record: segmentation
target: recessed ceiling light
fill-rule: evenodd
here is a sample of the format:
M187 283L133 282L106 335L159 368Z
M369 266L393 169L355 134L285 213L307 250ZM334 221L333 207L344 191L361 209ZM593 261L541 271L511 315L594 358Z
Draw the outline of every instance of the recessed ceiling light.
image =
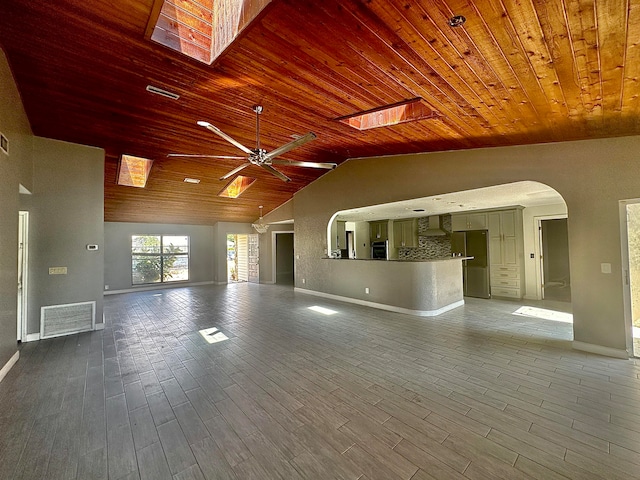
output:
M457 27L461 26L466 22L466 18L462 15L455 15L449 19L448 24L452 27Z
M200 183L200 179L189 178L185 178L184 181L185 183L198 184Z
M425 210L426 209L422 209L418 208L420 209L413 209L414 212L424 212Z

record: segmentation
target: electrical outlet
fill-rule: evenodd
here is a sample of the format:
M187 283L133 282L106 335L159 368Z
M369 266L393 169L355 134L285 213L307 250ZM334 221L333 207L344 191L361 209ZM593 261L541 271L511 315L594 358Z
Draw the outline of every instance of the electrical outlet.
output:
M368 287L365 287L365 294L369 294L370 292Z
M104 288L105 290L109 290L110 286L109 285L105 285Z
M306 283L306 279L303 278L302 281L303 285L304 284Z

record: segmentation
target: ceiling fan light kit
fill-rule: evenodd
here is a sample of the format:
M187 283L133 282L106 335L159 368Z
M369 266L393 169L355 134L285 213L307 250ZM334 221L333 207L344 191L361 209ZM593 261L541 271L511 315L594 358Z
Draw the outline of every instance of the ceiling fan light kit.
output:
M235 168L222 176L219 180L225 180L235 175L247 167L254 165L258 166L285 182L292 180L281 172L272 166L277 165L325 169L333 169L337 167L337 163L307 162L282 159L278 157L317 138L316 133L311 132L301 136L288 143L281 146L270 152L260 147L260 116L263 111L262 105L256 105L252 108L256 115L256 148L250 149L231 137L209 122L203 120L197 121L197 124L222 138L236 147L246 154L246 157L236 156L203 155L191 154L169 154L170 157L212 158L225 159L246 159L245 163Z

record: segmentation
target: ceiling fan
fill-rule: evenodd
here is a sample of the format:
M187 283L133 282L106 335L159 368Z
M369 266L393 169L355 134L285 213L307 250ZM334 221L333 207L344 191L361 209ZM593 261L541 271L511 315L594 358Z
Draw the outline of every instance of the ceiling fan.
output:
M205 121L198 121L197 124L205 128L224 139L245 153L247 157L237 156L203 155L195 154L168 154L169 157L213 158L224 159L244 159L246 162L221 177L220 180L225 180L238 173L245 168L254 165L260 166L275 176L286 182L290 181L289 177L274 168L273 165L284 165L302 167L325 169L336 169L337 163L327 163L309 162L288 160L275 158L292 150L317 138L314 132L310 132L270 152L268 152L260 147L260 116L263 110L263 106L257 105L252 108L256 115L256 149L251 149L243 145L210 123Z

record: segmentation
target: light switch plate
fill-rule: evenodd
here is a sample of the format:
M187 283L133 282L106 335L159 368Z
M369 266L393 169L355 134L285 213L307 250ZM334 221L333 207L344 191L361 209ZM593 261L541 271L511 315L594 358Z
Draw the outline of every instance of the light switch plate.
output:
M601 263L601 272L604 274L609 274L612 272L610 263Z
M49 275L66 275L67 273L67 267L49 267Z

